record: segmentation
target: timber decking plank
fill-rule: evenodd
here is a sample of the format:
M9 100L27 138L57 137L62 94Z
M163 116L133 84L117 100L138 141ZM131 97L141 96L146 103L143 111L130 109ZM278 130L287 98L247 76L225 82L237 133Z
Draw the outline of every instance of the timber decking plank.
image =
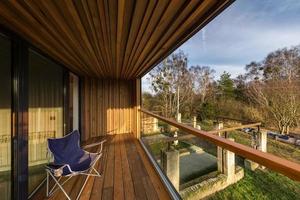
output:
M116 137L113 137L111 142L108 147L108 154L106 166L106 171L104 175L104 179L103 192L102 199L106 200L107 199L113 199L113 195L114 177L114 165L115 143Z
M145 188L147 188L147 190L145 190L146 195L148 200L154 200L159 199L154 187L149 177L150 176L143 178L142 181Z
M125 199L130 200L134 200L135 198L133 182L129 165L128 157L126 153L125 141L126 141L124 136L122 136L121 139L121 145L120 143L121 149L121 159L122 165L123 181L124 189Z
M115 150L114 169L114 199L123 200L124 198L124 192L123 177L122 168L123 168L122 164L121 155L121 146L120 135L116 135L115 138Z
M133 182L135 193L137 199L147 199L145 192L146 188L143 185L142 178L146 176L146 174L141 165L142 164L133 142L131 136L130 136L126 134L126 152L128 157L129 163L130 168L132 177L133 178Z
M95 179L94 184L93 182L92 190L90 198L90 200L94 200L101 199L102 197L102 191L104 180L104 175L106 171L106 166L108 154L108 148L112 138L110 136L107 140L106 144L104 147L103 152L103 157L98 165L97 169L102 175L102 177L100 178Z
M165 187L161 181L159 176L156 172L149 160L147 156L141 146L137 140L134 141L140 156L141 155L142 161L144 164L146 171L147 169L147 173L148 173L152 183L158 195L159 199L170 199L169 193L168 192Z
M71 189L69 193L68 193L71 198L72 199L76 199L80 190L82 187L86 178L86 176L76 176L78 177L73 177L76 178L73 182L73 187ZM95 152L99 149L97 148L99 147L96 146L92 147L88 149L86 150L90 152ZM97 140L97 138L93 138L91 141L90 139L91 143L95 143ZM64 197L63 195L62 200ZM59 199L61 199L60 197Z
M97 180L102 181L103 179L103 177L90 177L84 189L80 198L80 200L87 200L91 199L91 197L93 190L92 190L94 185L96 181ZM106 156L106 152L107 150L106 145L108 144L104 143L104 146L102 152L102 156L98 162L95 166L95 170L96 168L101 174L102 170L101 169L103 165L104 156ZM100 148L100 146L98 146L96 151L94 152L99 152ZM97 191L99 190L94 190Z
M105 200L113 200L114 198L114 188L112 187L106 187L108 188L104 188L103 191L102 199Z
M68 193L71 199L76 199L80 190L82 187L85 180L86 176L75 176L73 181L72 178L70 181L72 180L73 182L73 185ZM96 152L98 148L95 146L93 147L92 147L86 150L92 152ZM92 138L94 139L90 140L91 143L95 143L97 140L96 138ZM60 198L58 199L64 198L64 195L62 194L63 196Z
M121 199L132 200L137 199L139 200L170 199L169 195L159 177L155 171L142 148L137 139L134 138L133 134L123 134L119 135L106 136L107 141L103 150L103 156L96 168L104 175L100 178L89 177L90 178L81 196L80 200L98 200ZM64 186L71 195L72 199L76 197L83 183L85 176L75 177L69 183ZM32 199L47 199L45 196L45 187L44 185ZM63 193L59 191L53 195L50 199L57 199L61 200L66 199ZM87 149L92 152L97 151L99 147ZM89 141L95 142L103 139L95 138Z

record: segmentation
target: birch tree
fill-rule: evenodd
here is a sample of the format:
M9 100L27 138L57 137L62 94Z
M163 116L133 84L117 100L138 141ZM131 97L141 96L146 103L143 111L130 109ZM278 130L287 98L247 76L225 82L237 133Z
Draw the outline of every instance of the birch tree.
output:
M288 134L291 127L299 125L300 111L300 87L299 83L300 75L300 46L280 49L271 53L260 63L252 62L246 67L248 77L260 77L252 79L249 83L248 93L251 100L257 104L268 113L273 122L282 134Z
M173 54L165 60L150 72L150 76L151 86L153 90L161 99L161 110L163 110L163 115L167 117L175 117L176 113L180 111L182 104L187 101L187 99L191 97L192 87L192 81L188 69L187 64L188 60L186 55L181 51Z

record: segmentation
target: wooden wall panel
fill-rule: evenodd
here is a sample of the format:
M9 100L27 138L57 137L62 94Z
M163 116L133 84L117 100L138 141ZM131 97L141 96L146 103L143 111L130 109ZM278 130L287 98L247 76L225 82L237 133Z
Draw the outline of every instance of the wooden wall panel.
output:
M82 103L81 107L82 111L82 115L81 119L83 140L90 139L88 138L112 134L116 134L135 133L136 131L136 92L136 80L127 80L101 79L87 77L83 79L82 91L81 93Z

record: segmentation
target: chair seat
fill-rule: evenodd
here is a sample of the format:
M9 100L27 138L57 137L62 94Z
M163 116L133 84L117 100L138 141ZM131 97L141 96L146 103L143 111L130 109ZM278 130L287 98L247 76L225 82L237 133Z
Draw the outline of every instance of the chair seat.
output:
M88 169L90 167L91 161L90 155L88 153L84 154L81 158L80 157L76 163L71 163L69 164L71 169L72 169L72 171L76 172L80 171L84 171ZM67 174L71 173L68 168L64 168L64 172L63 175L67 175Z
M52 194L59 189L63 191L67 199L71 200L70 196L66 192L63 186L66 182L70 180L73 176L82 175L86 176L85 180L81 189L77 196L78 200L90 176L101 177L101 174L95 169L95 165L97 161L101 158L102 154L102 150L104 141L100 142L101 148L97 153L91 153L86 151L80 147L80 133L76 130L61 138L48 138L48 147L52 154L54 158L54 162L46 165L47 179L47 188L46 193L48 198ZM49 186L49 176L55 181L54 187L53 185L51 189ZM68 179L60 179L64 176L68 176Z
M64 164L52 163L47 165L48 168L52 169L53 172L64 165L65 164L68 164L73 172L82 172L88 170L94 162L98 154L94 153L90 153L86 152L84 155L77 159L77 162L73 163L64 163ZM68 167L64 167L63 170L62 176L66 176L72 173L69 169Z
M82 157L78 158L77 162L75 163L71 163L69 164L72 171L75 172L79 172L88 170L95 159L97 154L89 153L85 153ZM65 176L71 174L71 173L68 168L64 168L63 172L63 176ZM68 164L67 162L66 164Z

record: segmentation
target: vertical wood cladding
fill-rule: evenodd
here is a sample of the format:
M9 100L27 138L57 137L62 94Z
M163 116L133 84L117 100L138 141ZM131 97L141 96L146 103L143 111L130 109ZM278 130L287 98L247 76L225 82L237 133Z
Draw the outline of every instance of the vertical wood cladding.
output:
M82 88L82 113L81 119L82 121L82 130L83 135L82 139L86 140L90 138L110 134L116 134L135 133L136 131L136 86L136 80L116 80L106 79L84 78Z

